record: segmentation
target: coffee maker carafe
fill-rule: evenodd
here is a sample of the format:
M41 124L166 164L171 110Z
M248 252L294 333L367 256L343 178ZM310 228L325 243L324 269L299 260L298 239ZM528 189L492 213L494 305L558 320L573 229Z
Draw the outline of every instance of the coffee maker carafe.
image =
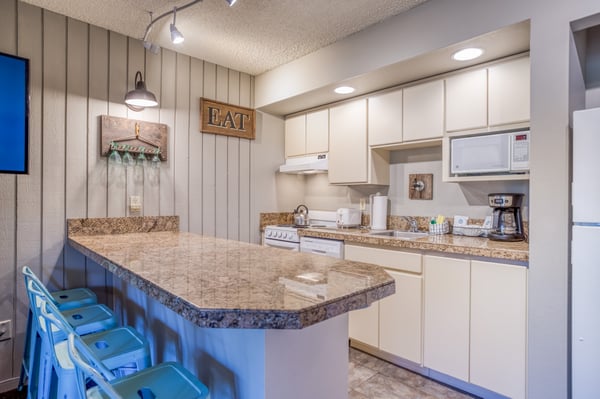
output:
M489 239L500 241L520 241L524 240L523 228L521 210L521 206L524 195L519 193L493 193L488 195L489 204L493 209L493 221L492 230L488 235Z

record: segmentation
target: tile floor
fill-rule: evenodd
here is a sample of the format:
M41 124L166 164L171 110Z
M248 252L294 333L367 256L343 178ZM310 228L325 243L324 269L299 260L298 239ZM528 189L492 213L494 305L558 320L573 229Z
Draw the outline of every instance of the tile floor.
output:
M436 382L355 349L351 348L349 356L349 394L348 399L471 399L475 397L459 392ZM0 399L24 399L26 395L11 391L4 393L0 393Z
M349 399L470 399L475 397L453 389L417 374L352 348L350 348L349 363Z

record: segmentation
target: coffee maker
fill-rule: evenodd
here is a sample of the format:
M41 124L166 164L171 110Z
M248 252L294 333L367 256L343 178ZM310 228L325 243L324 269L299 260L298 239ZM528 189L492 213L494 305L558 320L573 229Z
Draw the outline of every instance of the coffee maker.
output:
M492 231L487 235L490 239L498 241L522 241L525 237L523 230L521 207L524 195L519 193L493 193L488 195L489 206L493 208L493 220Z

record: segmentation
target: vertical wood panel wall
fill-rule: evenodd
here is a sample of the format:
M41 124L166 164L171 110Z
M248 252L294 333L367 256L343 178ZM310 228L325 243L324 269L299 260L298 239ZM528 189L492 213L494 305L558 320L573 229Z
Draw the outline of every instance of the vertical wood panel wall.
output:
M181 230L247 241L256 239L252 203L253 193L252 168L256 144L247 140L199 133L199 96L249 107L253 106L254 80L252 76L167 50L156 55L146 52L139 41L14 0L4 0L0 14L0 51L30 58L30 174L22 176L0 174L0 320L12 319L15 339L0 342L0 392L14 388L19 371L27 311L27 301L20 270L23 265L29 265L52 289L88 285L97 292L100 301L110 304L111 296L105 287L111 285L111 277L99 266L65 245L66 218L128 216L128 196L142 195L143 215L180 215ZM169 155L160 170L113 167L100 154L100 119L101 114L165 123L169 128ZM157 95L161 108L132 112L123 103L123 97L134 85L136 70L142 71L148 88Z

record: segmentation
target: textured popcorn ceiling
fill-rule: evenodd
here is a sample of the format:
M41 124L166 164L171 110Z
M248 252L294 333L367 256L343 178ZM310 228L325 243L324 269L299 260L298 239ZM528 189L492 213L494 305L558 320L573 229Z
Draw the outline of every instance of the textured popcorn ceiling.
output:
M172 21L172 16L166 17L154 25L148 39L158 45L243 72L256 75L305 55L376 23L414 7L427 0L238 0L234 7L229 7L225 0L205 0L177 13L176 25L186 38L184 44L174 45L170 42L169 25ZM141 39L150 20L148 11L152 11L155 17L177 6L185 5L190 1L151 0L22 0L28 3L132 37Z

